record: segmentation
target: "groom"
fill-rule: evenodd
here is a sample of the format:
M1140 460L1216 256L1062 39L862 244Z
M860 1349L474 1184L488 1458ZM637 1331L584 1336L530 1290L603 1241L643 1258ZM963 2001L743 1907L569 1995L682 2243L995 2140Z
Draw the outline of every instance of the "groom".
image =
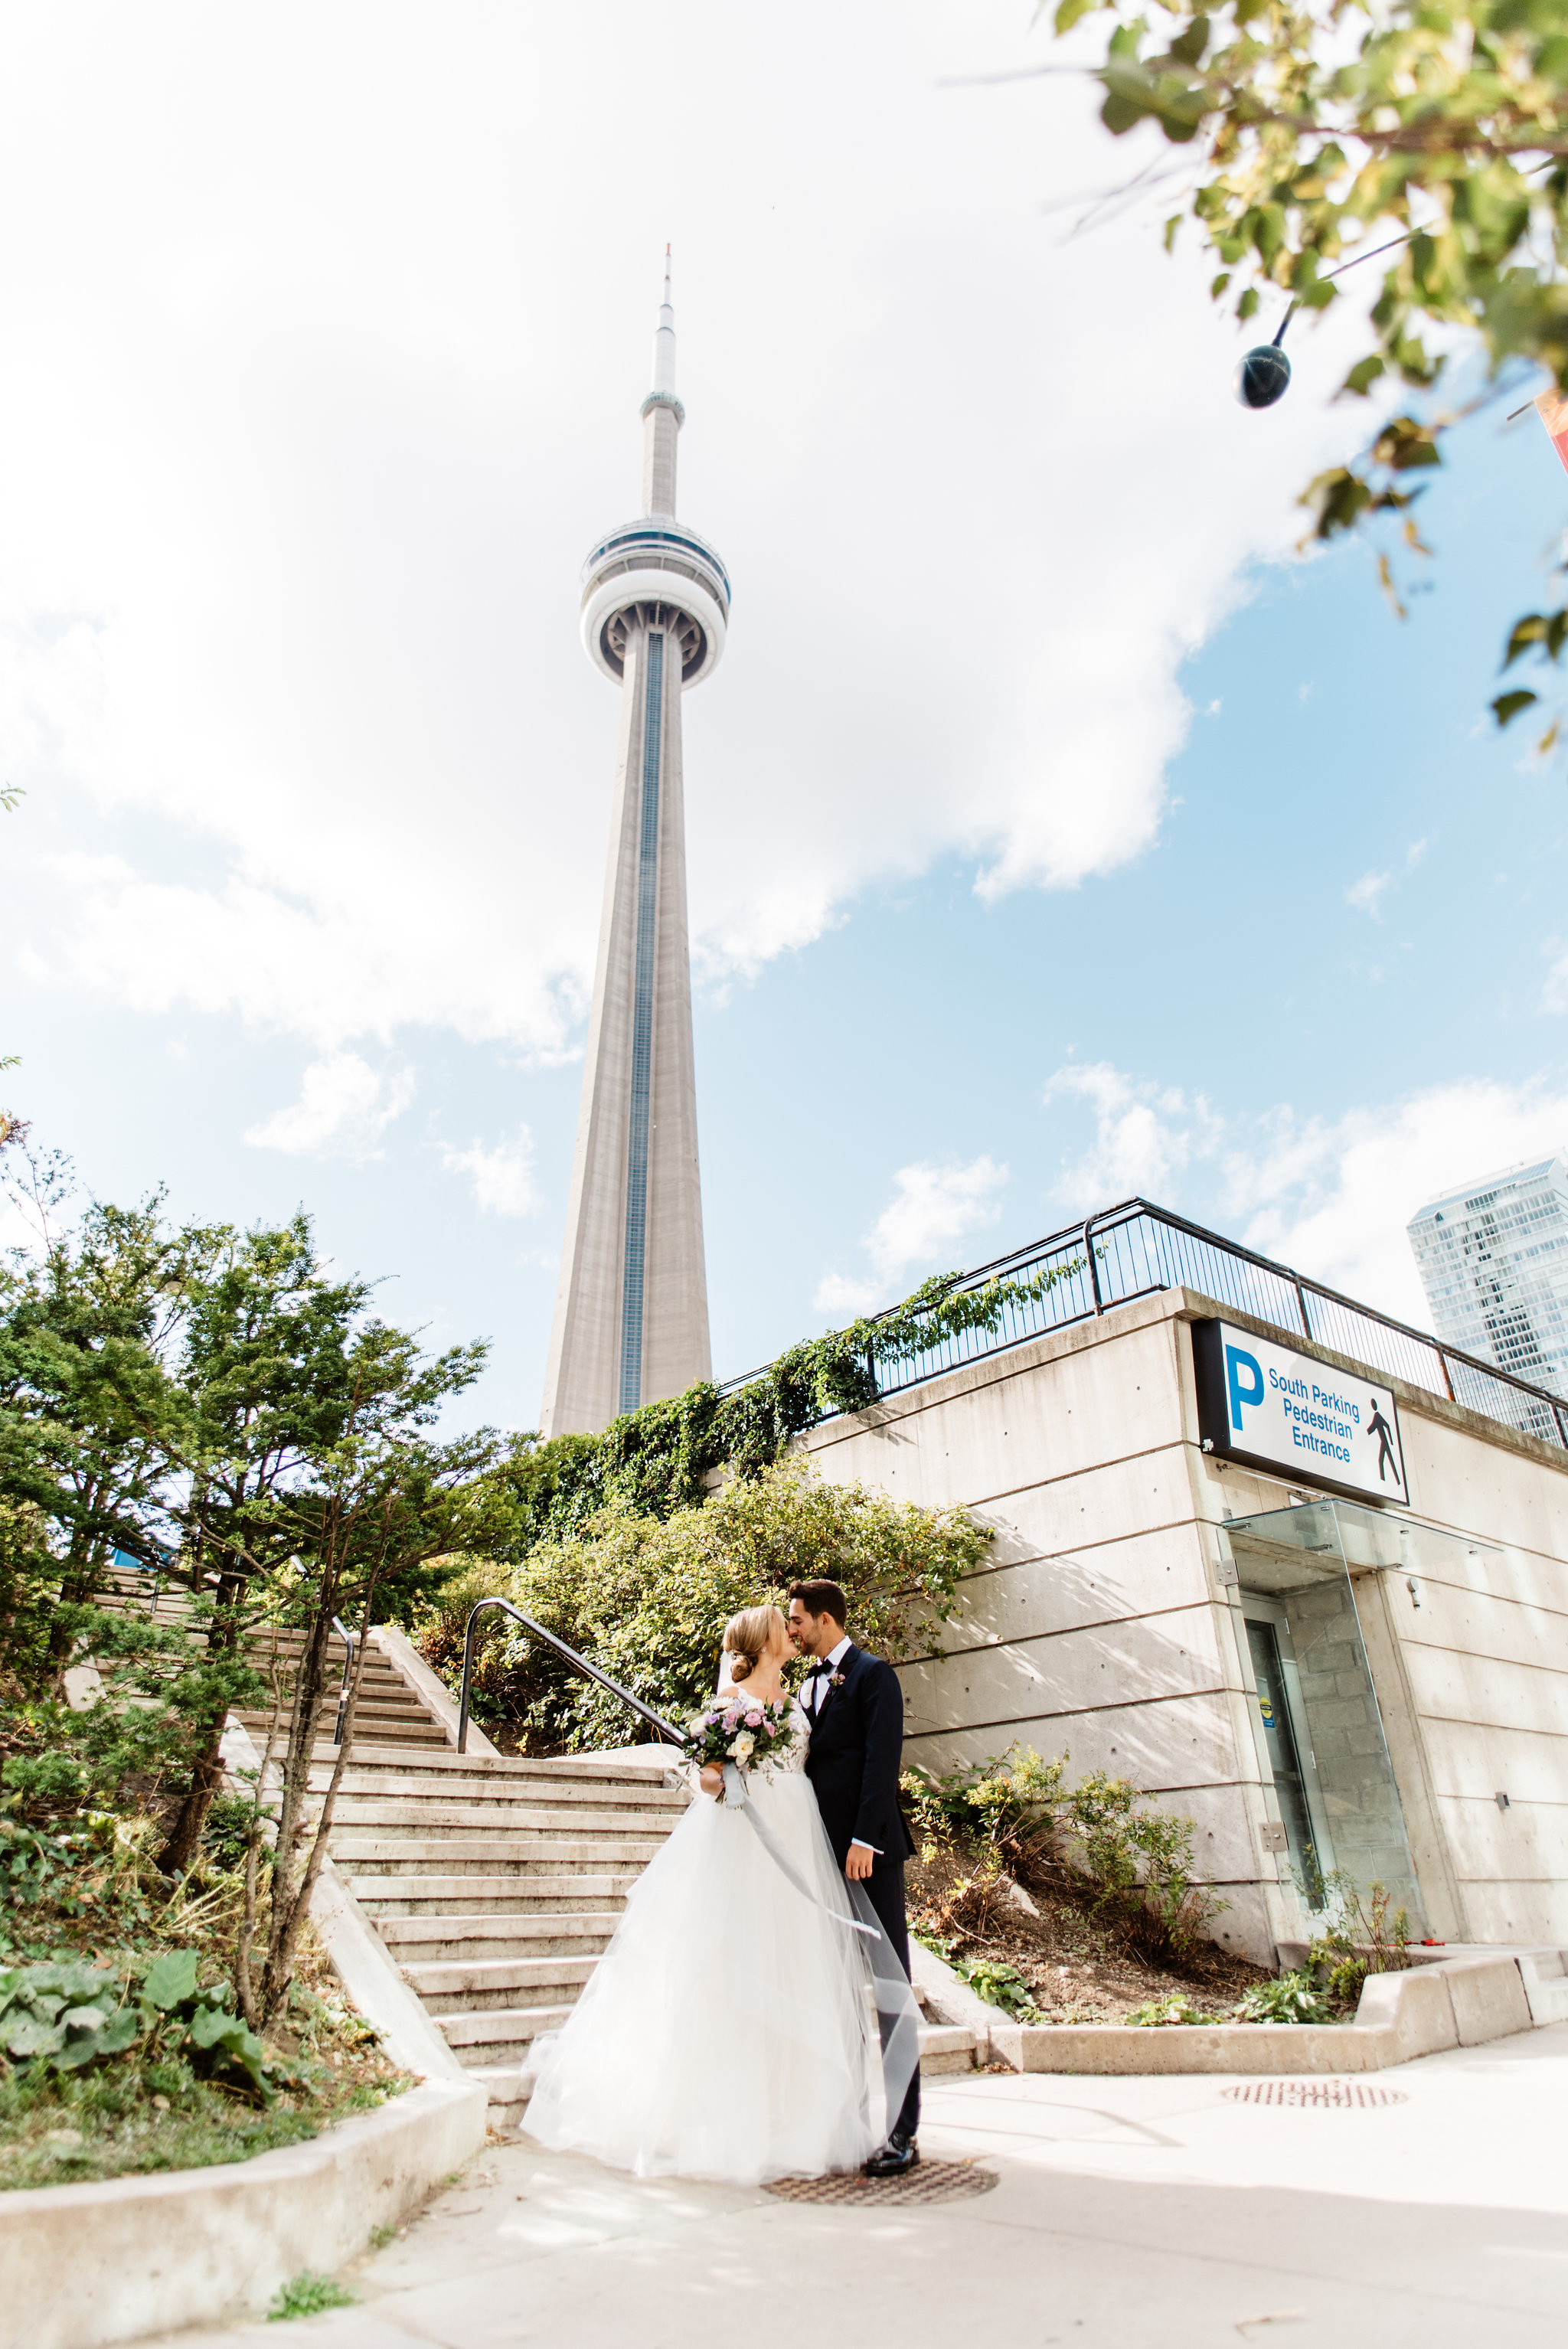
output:
M788 1623L790 1639L813 1667L799 1694L812 1724L806 1774L813 1785L828 1839L849 1881L862 1881L883 1931L907 1975L909 1963L903 1869L914 1848L898 1803L903 1709L901 1686L890 1664L855 1647L845 1633L847 1605L842 1588L827 1579L798 1581L790 1588ZM863 2166L871 2177L898 2175L918 2163L919 2066L886 2142Z

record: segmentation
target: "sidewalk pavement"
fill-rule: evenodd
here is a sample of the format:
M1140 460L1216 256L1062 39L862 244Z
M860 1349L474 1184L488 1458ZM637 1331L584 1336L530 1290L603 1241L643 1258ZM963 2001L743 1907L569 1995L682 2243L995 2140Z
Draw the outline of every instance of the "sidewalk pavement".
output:
M291 2334L265 2323L163 2336L170 2349L692 2349L727 2330L856 2349L1212 2349L1246 2341L1308 2349L1558 2349L1568 2333L1568 2023L1367 2075L1362 2085L1396 2091L1404 2101L1382 2108L1304 2109L1230 2101L1222 2076L1147 2078L979 2075L927 2082L922 2146L927 2157L975 2158L1000 2174L995 2191L944 2206L857 2209L790 2203L759 2191L634 2179L515 2141L492 2145L387 2248L343 2271L359 2304L303 2322Z

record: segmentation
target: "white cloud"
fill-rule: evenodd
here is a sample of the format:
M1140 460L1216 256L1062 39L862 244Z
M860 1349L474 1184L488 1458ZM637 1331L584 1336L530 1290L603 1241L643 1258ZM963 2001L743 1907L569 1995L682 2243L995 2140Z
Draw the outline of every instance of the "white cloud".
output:
M1056 1189L1058 1196L1103 1207L1128 1196L1143 1195L1162 1203L1175 1178L1195 1157L1212 1154L1221 1129L1205 1099L1127 1075L1106 1062L1058 1068L1045 1088L1046 1102L1073 1097L1091 1104L1095 1114L1095 1137L1088 1151L1065 1167Z
M246 1131L246 1143L294 1154L364 1158L379 1154L377 1145L385 1128L408 1107L416 1088L412 1071L376 1071L356 1053L340 1050L311 1063L304 1071L299 1100Z
M535 1213L543 1203L532 1172L532 1140L528 1127L521 1126L513 1135L487 1149L477 1138L466 1151L443 1144L442 1162L447 1172L469 1175L475 1201L480 1211L508 1216L526 1216Z
M1171 1209L1187 1208L1261 1253L1421 1328L1431 1322L1406 1231L1410 1218L1429 1199L1470 1177L1568 1145L1568 1093L1550 1084L1470 1080L1429 1088L1393 1102L1355 1107L1336 1119L1301 1118L1285 1103L1263 1115L1218 1112L1209 1103L1103 1067L1058 1072L1049 1090L1057 1097L1074 1092L1095 1108L1096 1141L1066 1177L1075 1208L1104 1206L1138 1192Z
M913 1164L896 1172L894 1195L861 1243L871 1266L869 1277L828 1273L819 1284L813 1302L819 1312L849 1318L874 1309L901 1284L954 1268L956 1245L972 1231L995 1223L1000 1214L999 1194L1009 1179L1009 1169L985 1154L965 1165Z
M1357 910L1363 911L1376 919L1379 915L1381 898L1389 887L1393 876L1389 871L1369 872L1345 891L1346 902Z
M1375 919L1380 918L1383 897L1392 886L1398 886L1393 868L1382 872L1369 871L1345 891L1345 902ZM1404 854L1403 867L1406 874L1413 872L1423 860L1429 842L1424 837L1410 843Z
M89 855L57 867L66 910L32 945L53 972L145 1012L235 1013L331 1050L416 1023L549 1057L569 1047L591 978L616 732L615 700L575 645L575 571L585 546L633 504L659 247L674 231L683 397L681 512L723 548L738 586L730 651L685 716L693 935L698 968L720 981L817 936L868 884L962 858L985 893L1075 886L1147 849L1162 822L1165 768L1189 728L1179 667L1243 592L1248 565L1289 549L1300 481L1360 440L1367 417L1306 398L1245 418L1225 391L1237 331L1206 302L1200 255L1159 252L1160 200L1067 243L1043 224L1041 200L1124 169L1076 84L950 89L943 78L1041 56L1012 4L806 0L788 22L694 0L674 41L656 12L622 11L608 50L592 11L479 11L381 18L279 1L263 40L233 11L185 21L99 9L85 51L66 12L35 12L0 85L0 204L31 229L0 254L0 299L21 365L0 377L6 528L0 552L0 725L15 780L72 789L89 846L111 817L143 829L119 867ZM1313 326L1316 371L1332 382L1357 324L1347 301ZM1149 369L1117 364L1130 316L1159 364L1161 432L1148 431ZM805 282L810 328L789 336L788 425L776 413L779 336ZM648 180L644 129L661 121L660 171Z
M1553 957L1542 990L1542 1005L1545 1009L1556 1013L1568 1012L1568 946L1558 938L1548 941L1546 952Z
M1420 1206L1462 1181L1568 1145L1568 1094L1545 1084L1471 1080L1426 1089L1396 1102L1352 1109L1337 1119L1298 1122L1284 1109L1263 1124L1256 1145L1228 1153L1225 1172L1229 1195L1249 1245L1421 1328L1431 1322L1405 1228Z

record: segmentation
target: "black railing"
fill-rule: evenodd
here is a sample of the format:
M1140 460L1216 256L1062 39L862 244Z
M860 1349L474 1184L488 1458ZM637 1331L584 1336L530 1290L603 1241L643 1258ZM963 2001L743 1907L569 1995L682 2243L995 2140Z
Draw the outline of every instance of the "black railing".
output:
M347 1630L335 1613L331 1619L332 1627L345 1642L346 1654L338 1697L333 1744L341 1746L355 1665L356 1635Z
M1568 1402L1137 1197L965 1274L956 1288L971 1290L994 1280L1026 1283L1047 1272L1058 1276L1041 1295L1005 1303L998 1327L946 1336L903 1360L876 1367L880 1393L894 1393L1039 1335L1099 1316L1134 1299L1179 1286L1419 1387L1559 1447L1568 1449ZM726 1385L726 1394L749 1384L759 1373L752 1372Z
M494 1597L481 1599L470 1612L466 1630L457 1750L459 1754L466 1752L478 1620L485 1611L500 1609L544 1642L573 1669L614 1694L655 1731L660 1739L678 1746L682 1744L681 1733L640 1700L547 1629L508 1600Z

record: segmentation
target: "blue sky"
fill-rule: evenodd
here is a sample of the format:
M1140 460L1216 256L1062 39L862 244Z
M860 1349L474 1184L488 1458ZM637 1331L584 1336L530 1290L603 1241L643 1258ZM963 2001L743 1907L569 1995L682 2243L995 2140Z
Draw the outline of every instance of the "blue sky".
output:
M387 1282L386 1309L441 1340L486 1333L495 1346L480 1407L513 1426L536 1419L570 1162L614 740L615 702L574 643L575 566L594 534L632 509L659 251L674 235L686 427L680 510L725 552L738 591L726 665L685 709L702 1145L716 1368L737 1372L799 1335L1140 1189L1402 1314L1423 1317L1401 1227L1428 1192L1568 1138L1568 928L1560 913L1568 781L1486 716L1504 625L1540 598L1568 486L1537 422L1468 424L1422 510L1436 556L1397 623L1361 547L1296 562L1296 489L1366 426L1329 403L1354 321L1301 335L1290 399L1260 419L1228 397L1235 335L1207 311L1197 255L1165 263L1148 215L1067 244L1047 200L1131 169L1069 86L944 92L943 76L1028 58L1027 11L805 7L780 47L714 7L661 47L625 8L617 47L462 7L335 11L308 88L293 70L314 19L285 7L264 52L190 10L100 16L96 44L13 26L0 178L59 199L26 252L0 258L14 354L0 390L0 721L23 806L0 830L15 906L3 1043L24 1055L10 1098L104 1195L168 1182L177 1211L247 1219L309 1206L334 1256Z

